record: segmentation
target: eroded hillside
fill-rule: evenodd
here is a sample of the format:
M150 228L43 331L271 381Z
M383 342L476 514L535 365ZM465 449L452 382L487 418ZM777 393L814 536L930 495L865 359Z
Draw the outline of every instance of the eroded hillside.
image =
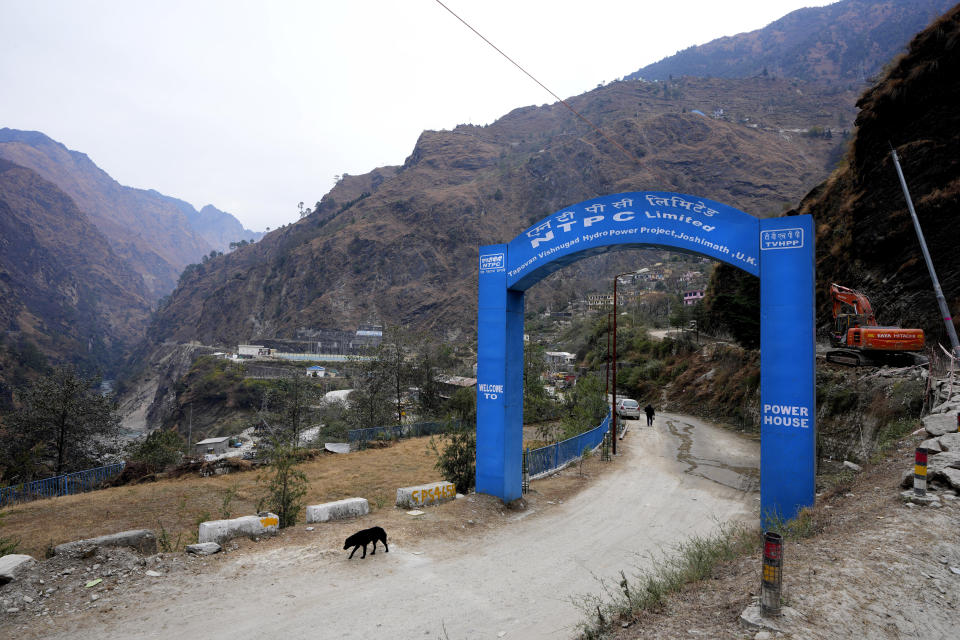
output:
M299 329L321 326L347 326L370 319L432 328L453 338L474 333L477 245L507 240L533 221L569 204L602 194L655 188L700 194L761 216L780 213L827 174L850 120L853 94L843 89L793 81L757 78L746 80L686 79L674 83L616 82L569 100L572 105L628 150L629 156L587 127L560 104L518 109L486 127L461 126L451 131L426 131L403 166L343 179L323 200L315 213L268 235L260 242L189 270L157 317L152 339L229 344L261 337L294 336ZM613 254L590 259L537 287L564 300L605 277L624 258Z

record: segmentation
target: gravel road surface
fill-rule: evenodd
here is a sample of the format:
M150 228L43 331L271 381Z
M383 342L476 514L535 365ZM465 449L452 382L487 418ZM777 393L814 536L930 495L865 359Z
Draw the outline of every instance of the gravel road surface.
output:
M600 592L599 579L619 580L619 570L630 574L649 562L649 556L668 549L687 536L712 532L722 521L757 519L759 443L686 416L659 413L652 429L635 420L622 444L614 472L604 474L564 503L509 513L509 522L478 537L425 539L422 544L392 543L389 552L352 560L328 537L319 545L280 547L237 557L201 575L169 575L154 582L125 607L98 614L95 619L64 617L45 637L72 638L94 631L98 640L141 638L201 638L208 640L262 637L301 638L424 638L477 639L484 638L549 639L573 636L582 614L572 602L579 596Z

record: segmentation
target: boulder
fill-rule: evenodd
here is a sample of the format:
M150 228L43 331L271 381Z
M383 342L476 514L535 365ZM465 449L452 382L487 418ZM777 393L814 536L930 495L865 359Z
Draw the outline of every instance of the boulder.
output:
M936 481L957 489L956 481L960 471L960 451L945 451L928 458L927 475L929 481Z
M950 486L956 492L960 493L960 469L946 468L939 474L939 478Z
M943 413L926 415L922 420L923 427L931 437L938 437L948 433L957 432L957 419L956 414L952 413L948 414Z
M271 535L276 534L279 528L279 517L271 513L265 513L254 516L245 516L237 518L204 522L199 525L198 538L198 543L213 542L220 543L238 537L247 537L251 538L263 535Z
M941 436L937 439L941 451L960 452L960 433L948 433Z
M205 543L200 543L188 545L185 549L186 553L204 556L211 555L219 552L223 549L220 545L214 542L203 542Z
M928 453L938 453L944 450L940 442L939 438L930 438L920 443L919 447L927 449Z
M16 579L19 574L36 564L36 560L31 556L23 554L10 554L0 557L0 585L8 583Z
M312 523L325 522L333 520L339 520L359 517L369 513L369 504L366 499L357 497L316 505L306 506L306 523Z
M859 465L850 461L844 460L843 465L844 467L852 470L856 472L862 471L862 467Z
M960 451L944 451L935 455L928 456L927 471L928 477L947 468L960 469Z
M145 555L152 555L157 553L157 540L153 530L130 530L113 534L61 544L54 548L54 555L82 556L86 557L95 553L98 548L105 547L129 547Z
M956 412L960 404L960 396L954 396L954 397L932 408L930 412L933 414L942 414L952 412Z
M901 488L906 489L912 488L914 485L914 480L915 474L913 470L907 470L903 475L900 485Z

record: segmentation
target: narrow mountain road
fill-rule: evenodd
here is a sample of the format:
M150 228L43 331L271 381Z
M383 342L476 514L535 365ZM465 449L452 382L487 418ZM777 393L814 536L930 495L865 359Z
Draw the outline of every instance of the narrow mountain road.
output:
M710 533L722 522L757 518L759 444L685 415L659 414L652 429L635 420L621 448L616 470L601 477L567 501L544 512L521 511L508 524L472 540L426 540L419 546L392 544L389 552L350 561L339 548L285 547L241 557L201 576L170 576L125 609L115 609L95 620L61 620L62 634L48 633L47 638L69 638L95 629L98 640L141 638L202 638L206 640L263 637L304 638L453 638L559 638L572 636L583 615L572 602L577 596L600 593L599 579L618 582L621 569L628 574L649 563L649 557L691 535Z

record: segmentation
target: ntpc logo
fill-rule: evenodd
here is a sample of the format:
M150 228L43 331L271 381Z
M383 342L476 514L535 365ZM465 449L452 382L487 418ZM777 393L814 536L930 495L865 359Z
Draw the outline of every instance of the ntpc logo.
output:
M480 255L480 273L486 273L501 272L505 271L505 253L497 253L495 254Z

